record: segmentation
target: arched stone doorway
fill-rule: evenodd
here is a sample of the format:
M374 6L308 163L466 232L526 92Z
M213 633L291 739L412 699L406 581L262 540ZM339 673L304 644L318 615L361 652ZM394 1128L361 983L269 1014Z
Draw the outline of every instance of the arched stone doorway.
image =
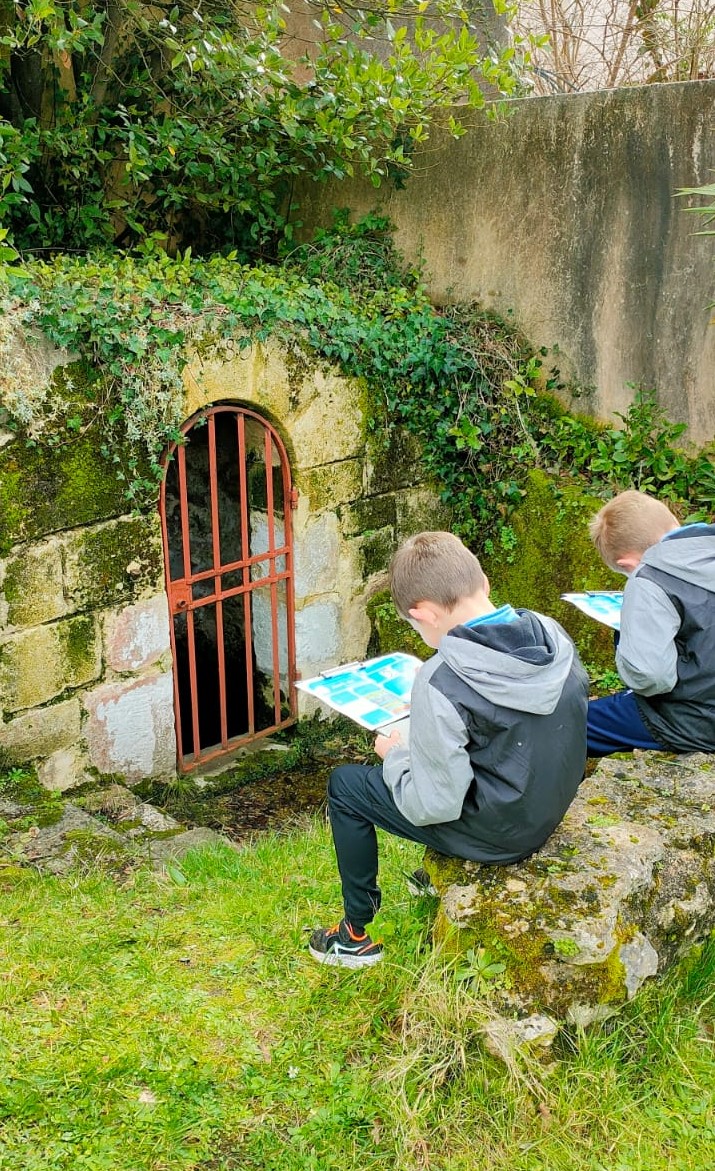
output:
M257 412L232 403L204 407L181 427L186 440L171 448L160 499L167 593L170 607L178 761L179 771L188 771L246 742L284 727L295 719L295 645L291 509L295 502L286 450L275 429Z

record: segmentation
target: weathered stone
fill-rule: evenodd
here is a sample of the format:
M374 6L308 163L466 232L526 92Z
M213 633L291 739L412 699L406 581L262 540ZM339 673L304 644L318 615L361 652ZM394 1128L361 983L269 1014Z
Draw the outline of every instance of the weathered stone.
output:
M96 621L93 615L82 615L50 624L31 628L6 637L0 644L0 702L6 711L11 713L39 706L70 688L75 688L98 678L101 672L101 653Z
M57 821L50 825L31 827L28 831L10 834L3 845L10 854L21 862L35 866L44 873L63 874L79 863L98 865L106 864L113 868L130 860L130 856L124 837L74 805L67 803Z
M298 599L331 592L335 590L339 561L339 543L337 519L334 513L324 513L306 526L295 546L295 592Z
M8 551L14 544L35 539L65 529L69 529L117 516L126 511L125 483L117 479L117 465L101 454L94 429L77 436L65 444L50 447L40 442L31 448L19 440L0 448L0 556Z
M173 703L173 684L170 672L162 674L125 682L104 684L82 698L89 716L84 731L92 764L102 773L120 773L129 781L136 781L144 777L174 773L176 760L176 744Z
M396 499L394 494L387 494L378 496L364 498L339 509L340 525L343 535L349 537L388 527L394 530L397 518Z
M117 783L112 783L106 787L87 794L81 800L81 806L90 814L99 813L114 819L120 819L134 816L137 808L140 804L138 797L129 789Z
M86 783L92 778L86 770L86 760L76 747L61 749L53 753L37 766L38 779L46 789L63 792Z
M128 810L125 817L119 818L118 825L121 830L125 821L138 821L138 824L125 831L131 837L146 836L147 831L154 833L163 833L180 828L180 823L169 815L163 813L150 804L143 802L138 802L133 812Z
M387 443L383 446L374 441L367 453L366 464L366 493L370 496L391 492L418 484L424 480L421 458L421 448L417 439L404 430L395 430L389 434Z
M125 517L63 536L65 555L65 594L72 609L108 607L127 600L136 599L149 592L154 594L161 588L163 580L163 559L159 515Z
M438 490L428 487L412 487L395 494L396 512L396 535L398 543L419 532L427 530L450 530L452 519L451 509L440 499Z
M303 383L296 412L291 423L290 433L298 467L309 468L362 455L364 451L363 424L360 395L355 389L355 384L330 372L314 368Z
M296 472L296 485L300 493L308 496L311 513L315 513L356 500L363 494L363 465L361 459L351 458Z
M330 601L316 601L297 611L295 617L296 658L306 676L313 674L318 670L335 665L338 660L340 645L340 627L337 603Z
M3 589L6 606L4 622L8 627L34 626L63 616L67 611L63 590L61 547L57 540L52 540L25 549L6 562Z
M48 756L53 753L76 743L80 733L80 706L78 698L72 699L24 713L8 723L0 726L0 747L11 763L18 764Z
M390 527L384 527L371 532L367 532L361 537L356 540L359 546L362 578L366 580L377 574L384 574L388 567L395 549L395 536L394 529Z
M141 670L155 663L170 650L168 601L166 595L162 594L123 609L117 613L110 613L105 622L105 655L107 664L112 670L120 672Z
M487 1050L507 1064L512 1060L516 1052L520 1052L549 1047L558 1035L559 1024L544 1014L533 1014L521 1019L509 1019L499 1016L493 1017L486 1021L480 1030Z
M436 932L460 951L478 944L506 965L505 988L495 991L496 1003L504 1010L525 1014L537 1012L583 1025L602 1019L634 996L645 979L661 973L715 927L715 759L707 756L675 757L644 752L627 759L607 759L583 785L562 824L538 853L516 866L489 866L428 856L427 866L441 899Z

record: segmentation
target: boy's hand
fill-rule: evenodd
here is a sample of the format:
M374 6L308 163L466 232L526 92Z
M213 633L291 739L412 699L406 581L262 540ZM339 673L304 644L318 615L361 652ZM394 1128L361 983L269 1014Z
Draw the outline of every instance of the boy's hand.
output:
M394 730L387 736L379 733L375 740L374 749L375 753L383 760L387 754L392 748L402 744L402 740L398 731Z

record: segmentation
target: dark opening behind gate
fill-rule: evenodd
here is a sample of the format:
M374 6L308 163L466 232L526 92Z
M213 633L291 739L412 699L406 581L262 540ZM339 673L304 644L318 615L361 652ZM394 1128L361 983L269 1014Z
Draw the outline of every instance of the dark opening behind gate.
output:
M281 440L266 420L250 410L218 405L201 412L181 428L187 441L172 448L161 495L161 510L174 665L174 687L179 769L186 771L249 740L291 723L295 717L295 660L291 510L294 500L287 457Z

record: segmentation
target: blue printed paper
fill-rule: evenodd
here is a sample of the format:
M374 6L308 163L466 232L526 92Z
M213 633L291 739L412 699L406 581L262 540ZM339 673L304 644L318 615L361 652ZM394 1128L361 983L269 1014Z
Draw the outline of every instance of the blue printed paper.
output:
M411 689L421 661L411 655L396 652L362 663L353 663L324 673L312 679L297 682L296 686L363 727L375 731L409 715Z
M562 600L568 601L588 616L616 630L620 630L620 616L623 597L622 591L590 591L581 593L566 593L561 595Z

